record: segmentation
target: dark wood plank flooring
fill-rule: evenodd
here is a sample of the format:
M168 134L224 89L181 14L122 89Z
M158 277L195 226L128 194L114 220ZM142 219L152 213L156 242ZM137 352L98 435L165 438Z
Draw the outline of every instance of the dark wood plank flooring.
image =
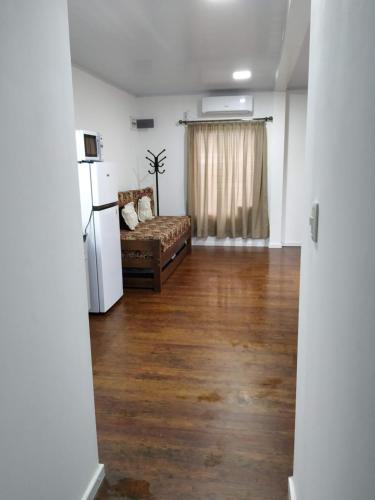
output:
M212 500L285 500L287 496L287 478L292 472L299 271L299 249L215 248L194 247L193 251L170 278L160 294L151 291L131 290L107 315L90 317L100 461L106 466L106 479L98 495L99 499Z

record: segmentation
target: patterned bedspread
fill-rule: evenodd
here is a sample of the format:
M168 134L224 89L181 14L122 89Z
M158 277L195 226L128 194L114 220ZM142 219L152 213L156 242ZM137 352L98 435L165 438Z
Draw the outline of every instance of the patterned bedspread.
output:
M170 248L190 226L190 218L187 216L161 216L139 224L134 231L125 230L121 230L121 239L126 240L161 240L162 253Z

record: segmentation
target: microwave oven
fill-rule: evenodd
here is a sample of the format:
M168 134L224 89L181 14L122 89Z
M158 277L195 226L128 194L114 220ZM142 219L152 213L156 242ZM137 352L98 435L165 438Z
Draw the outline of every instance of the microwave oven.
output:
M99 162L103 161L103 142L102 137L99 133L85 130L76 130L77 161L81 163L84 162Z

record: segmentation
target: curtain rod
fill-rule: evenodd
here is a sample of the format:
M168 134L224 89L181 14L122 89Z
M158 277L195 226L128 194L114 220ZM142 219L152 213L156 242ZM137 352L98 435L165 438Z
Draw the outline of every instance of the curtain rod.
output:
M225 122L229 123L248 122L273 122L273 116L267 116L269 117L255 118L249 120L245 119L228 119L206 120L194 120L190 121L186 120L180 120L179 119L178 124L183 125L199 123L221 123Z

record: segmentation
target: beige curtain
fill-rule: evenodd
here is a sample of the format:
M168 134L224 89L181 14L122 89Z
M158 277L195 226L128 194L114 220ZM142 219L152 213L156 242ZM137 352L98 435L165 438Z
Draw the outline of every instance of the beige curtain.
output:
M269 237L268 201L267 194L267 139L265 122L250 122L244 123L214 123L188 124L188 211L192 218L194 234L202 239L208 236L225 237L236 237L260 239Z

